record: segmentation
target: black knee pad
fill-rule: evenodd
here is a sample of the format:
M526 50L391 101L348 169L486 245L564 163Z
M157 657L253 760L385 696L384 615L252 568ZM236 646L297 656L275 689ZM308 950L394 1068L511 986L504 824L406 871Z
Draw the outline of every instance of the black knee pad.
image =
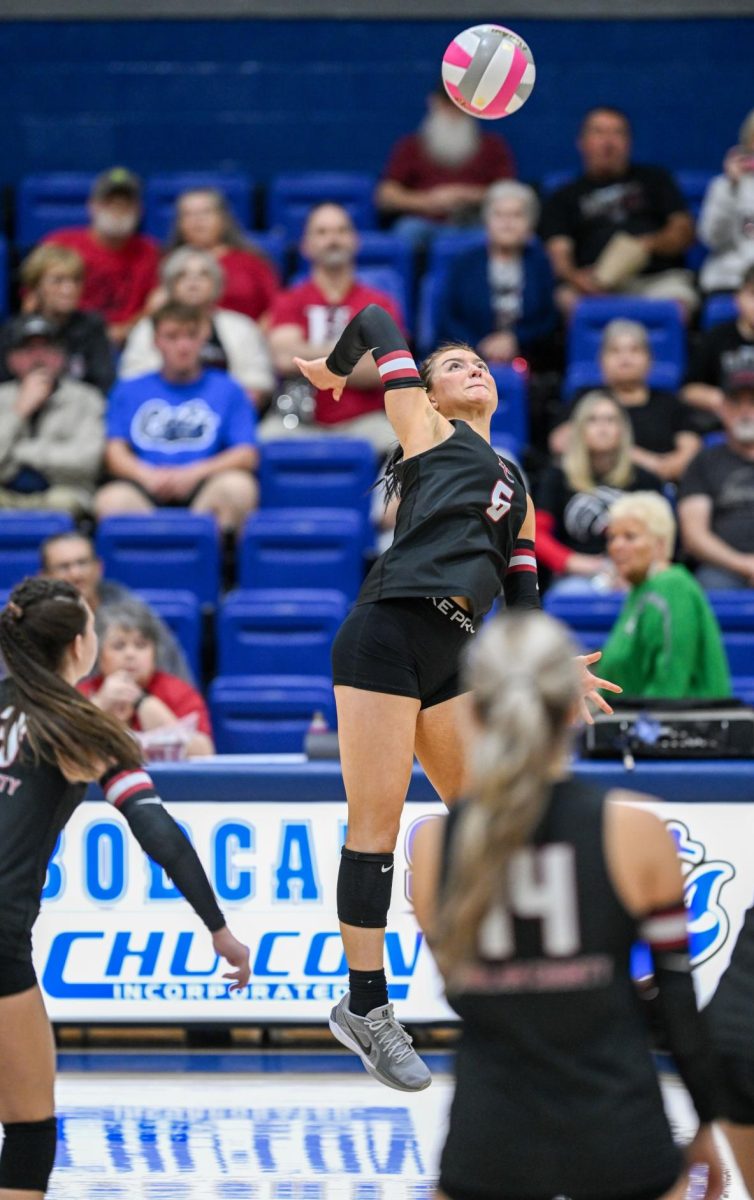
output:
M372 854L353 851L343 846L341 852L341 859L337 887L337 908L339 920L345 924L367 928L386 928L391 896L394 854Z
M49 1179L54 1163L57 1139L57 1121L54 1116L37 1122L16 1122L4 1124L4 1140L0 1157L0 1188L46 1192Z

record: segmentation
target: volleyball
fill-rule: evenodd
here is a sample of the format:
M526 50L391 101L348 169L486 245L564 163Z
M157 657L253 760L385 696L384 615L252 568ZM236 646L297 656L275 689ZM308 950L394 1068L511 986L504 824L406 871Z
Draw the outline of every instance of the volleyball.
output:
M483 119L498 119L516 112L530 96L535 81L536 71L531 50L524 40L508 28L494 24L481 24L466 29L457 35L448 46L443 57L442 76L444 87L451 100L465 112Z

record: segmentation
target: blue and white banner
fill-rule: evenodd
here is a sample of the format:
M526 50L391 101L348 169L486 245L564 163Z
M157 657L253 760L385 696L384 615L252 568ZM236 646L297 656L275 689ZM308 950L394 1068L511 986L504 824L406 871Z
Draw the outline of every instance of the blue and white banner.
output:
M85 803L73 815L49 864L42 911L34 932L35 964L53 1021L154 1022L324 1022L332 1005L346 990L347 973L336 918L336 884L345 815L342 803L218 803L172 803L169 809L187 833L204 864L233 932L251 947L252 978L247 988L231 997L206 931L164 873L146 858L119 816L103 804ZM676 838L684 868L698 990L703 1003L708 999L729 956L744 913L754 893L748 838L742 838L742 819L749 820L750 808L736 804L659 805ZM395 861L393 897L386 940L386 960L390 992L403 1019L412 1023L452 1020L433 962L412 915L411 843L418 824L443 810L439 804L411 803L406 806Z

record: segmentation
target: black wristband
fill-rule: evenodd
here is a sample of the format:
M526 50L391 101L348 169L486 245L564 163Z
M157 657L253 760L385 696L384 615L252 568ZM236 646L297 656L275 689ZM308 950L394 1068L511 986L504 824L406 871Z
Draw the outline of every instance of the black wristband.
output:
M341 335L335 347L326 360L326 367L335 374L347 377L366 352L371 351L386 389L401 387L422 387L422 381L403 334L388 312L376 304L370 304L351 320Z

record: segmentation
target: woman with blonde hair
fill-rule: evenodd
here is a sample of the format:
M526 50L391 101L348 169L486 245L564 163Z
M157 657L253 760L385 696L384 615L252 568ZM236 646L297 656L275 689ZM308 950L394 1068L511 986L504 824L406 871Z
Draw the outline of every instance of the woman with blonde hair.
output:
M630 591L603 650L603 664L610 678L621 684L626 696L689 699L722 699L730 696L731 688L728 665L719 627L705 593L686 567L672 562L677 525L670 504L663 496L652 492L637 492L625 495L612 506L608 515L607 548L618 578Z
M551 464L543 473L537 497L537 540L538 562L556 575L556 586L562 591L609 590L613 585L611 564L606 555L605 535L609 507L626 491L663 488L661 480L632 462L633 440L630 423L621 405L605 391L593 391L584 396L574 409L568 446L561 465Z
M105 393L109 391L115 376L113 353L102 318L95 312L81 310L80 301L83 289L85 265L79 254L68 247L52 243L44 243L37 246L21 263L20 274L24 313L37 314L51 326L65 347L67 358L66 373L73 378L92 385ZM6 361L6 353L10 346L12 321L0 329L0 383L13 378Z
M570 733L580 690L571 641L561 625L541 613L515 613L489 622L468 650L465 673L473 713L465 734L468 751L467 799L446 818L430 819L416 832L413 851L414 905L446 984L447 998L464 1023L456 1060L456 1087L441 1164L438 1200L542 1200L567 1196L571 1200L681 1200L687 1183L683 1152L673 1142L630 969L630 950L638 937L650 943L664 1031L700 1123L684 1159L708 1165L707 1200L720 1196L723 1181L709 1123L717 1116L718 1081L705 1029L697 1010L690 971L682 876L673 840L657 817L630 802L648 798L617 789L607 793L569 775Z

